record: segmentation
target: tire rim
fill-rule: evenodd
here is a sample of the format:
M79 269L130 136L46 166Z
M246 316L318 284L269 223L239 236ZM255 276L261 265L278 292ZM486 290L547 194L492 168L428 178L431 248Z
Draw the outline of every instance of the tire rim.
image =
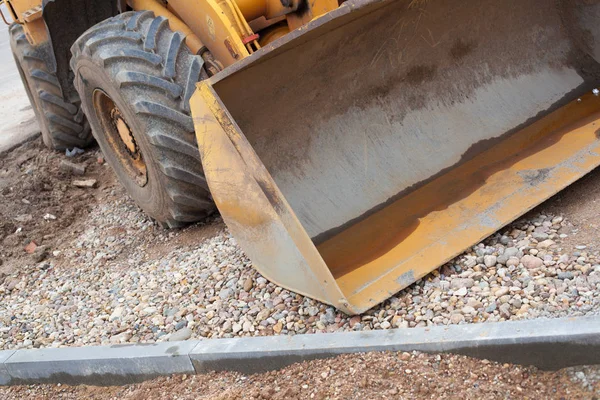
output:
M146 185L148 181L147 174L147 168L141 152L133 134L128 124L123 115L112 99L103 91L99 89L95 89L93 93L93 103L96 115L100 122L105 133L105 137L113 152L117 156L119 161L132 179L138 186L142 187Z

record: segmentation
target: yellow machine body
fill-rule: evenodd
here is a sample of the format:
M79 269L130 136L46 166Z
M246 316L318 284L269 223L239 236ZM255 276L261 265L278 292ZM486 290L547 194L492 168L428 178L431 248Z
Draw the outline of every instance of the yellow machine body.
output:
M184 33L186 45L197 55L207 49L214 59L214 75L199 83L190 104L204 172L217 207L234 236L262 274L277 284L334 306L349 314L362 312L392 296L600 165L600 97L591 92L600 82L600 30L597 26L600 0L419 1L411 0L351 0L341 3L324 0L126 0L133 10L149 10L168 19L171 28ZM38 0L7 0L14 18L28 28L30 42L44 39L27 12L42 3Z

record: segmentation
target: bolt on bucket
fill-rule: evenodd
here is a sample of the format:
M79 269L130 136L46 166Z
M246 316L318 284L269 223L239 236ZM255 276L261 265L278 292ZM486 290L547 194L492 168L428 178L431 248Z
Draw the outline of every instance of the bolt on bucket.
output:
M361 313L403 289L583 176L600 164L600 98L591 92L600 77L595 40L598 29L586 19L598 10L596 2L566 1L559 6L549 1L396 1L350 1L198 85L191 104L203 166L213 197L229 229L261 273L275 283L334 306L347 313Z

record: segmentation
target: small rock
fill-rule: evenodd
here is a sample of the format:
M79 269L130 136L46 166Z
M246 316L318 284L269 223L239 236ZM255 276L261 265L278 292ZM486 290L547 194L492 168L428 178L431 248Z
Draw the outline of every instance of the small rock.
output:
M249 292L252 288L254 284L254 281L251 279L253 278L248 278L244 281L243 286L243 290L247 292Z
M520 262L519 258L515 257L510 257L505 263L507 267L516 266L517 266L521 263Z
M171 341L181 341L189 339L192 335L192 330L186 327L171 334L168 340Z
M37 249L37 245L35 242L31 241L27 246L25 246L24 250L29 254L33 254L36 250Z
M114 309L109 318L110 323L111 322L119 319L122 317L124 309L122 308L124 307L118 307Z
M77 187L84 188L95 188L97 185L97 180L95 179L87 179L83 180L74 180L72 181L72 185Z
M466 287L462 287L454 292L454 295L459 296L465 296L467 293L467 289Z
M324 315L322 315L323 322L330 324L333 324L335 321L335 316L336 318L335 312L333 308L327 308L327 309Z
M547 233L539 232L533 232L532 235L533 238L539 241L542 241L548 239L549 235Z
M76 175L80 175L80 176L85 174L85 166L80 164L78 164L65 160L61 160L59 167L61 171L69 173Z
M453 279L450 284L450 285L452 289L467 288L473 287L474 283L474 280L470 278L460 278L456 279Z
M7 291L10 292L15 289L15 288L20 281L19 279L15 278L10 278L5 282Z
M280 321L273 326L273 331L276 333L280 333L282 331L283 327L283 325L281 321Z
M574 278L574 273L571 271L568 271L564 272L558 272L557 277L559 279L563 280L568 279L570 280Z
M355 326L355 325L360 323L361 321L361 317L357 315L358 316L353 316L349 321L349 326L352 330Z
M223 288L219 293L219 297L223 300L225 300L232 296L233 292L233 290L229 288Z
M465 321L465 318L463 314L457 313L453 313L450 317L450 322L453 324L457 324Z
M473 307L469 306L464 306L461 310L462 313L465 314L471 314L475 313L475 309Z
M125 343L132 337L131 333L127 332L123 332L121 333L111 337L109 341L113 344L118 344Z
M500 305L499 310L500 314L506 318L508 318L511 316L510 309L510 304L506 303Z
M490 313L491 313L497 309L497 305L496 302L493 302L489 304L487 308L486 306L485 312Z
M247 320L243 323L242 328L244 332L254 332L254 329L253 323Z
M309 307L308 307L306 311L307 311L309 316L316 316L319 312L319 308L317 307L311 306Z
M508 258L509 257L517 256L519 252L518 248L514 247L508 247L510 248L506 248L503 254L505 256Z
M497 262L497 257L493 255L485 255L484 258L484 265L489 268L495 266Z
M547 239L537 244L537 248L542 249L548 248L555 244L555 243L553 240L549 239Z
M527 269L532 269L541 267L543 264L543 260L535 256L529 255L525 255L520 260L524 267L529 268Z

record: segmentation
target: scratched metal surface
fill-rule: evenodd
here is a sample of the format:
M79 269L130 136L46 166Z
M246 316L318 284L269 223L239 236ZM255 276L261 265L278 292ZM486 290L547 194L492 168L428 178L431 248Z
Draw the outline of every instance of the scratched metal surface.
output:
M597 79L595 63L577 49L563 24L561 12L552 1L457 1L440 0L411 8L408 1L399 0L365 7L352 15L355 20L348 23L338 22L335 28L325 25L310 32L301 44L290 43L275 56L269 56L215 84L215 90L273 177L311 237L320 242L343 229L348 222L358 220L381 208L399 194L468 159L535 118L592 88Z

